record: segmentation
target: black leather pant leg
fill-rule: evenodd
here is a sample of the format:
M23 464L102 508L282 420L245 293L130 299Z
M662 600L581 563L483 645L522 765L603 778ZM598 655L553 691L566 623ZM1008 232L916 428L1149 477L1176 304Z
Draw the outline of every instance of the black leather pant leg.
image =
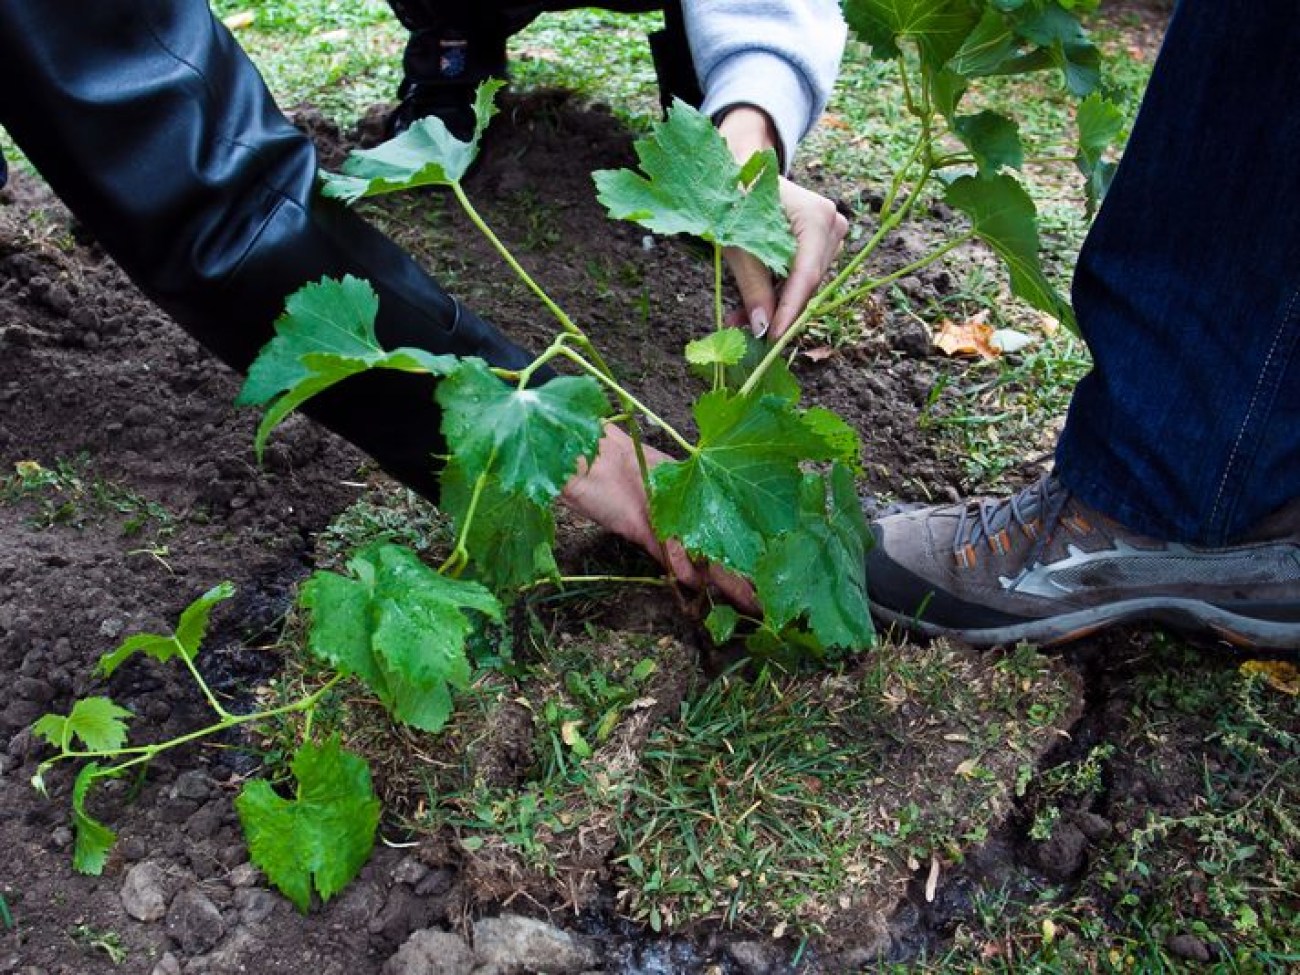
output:
M439 353L480 356L497 365L517 367L531 358L493 328L456 303L394 243L351 212L315 193L316 156L310 142L282 116L250 60L201 0L0 0L0 121L70 209L141 288L190 333L235 369L244 370L269 338L286 296L310 280L350 274L370 280L379 294L378 337L387 348L408 344ZM315 401L308 411L375 458L388 471L426 496L437 496L432 456L444 450L429 378L386 372L353 377Z

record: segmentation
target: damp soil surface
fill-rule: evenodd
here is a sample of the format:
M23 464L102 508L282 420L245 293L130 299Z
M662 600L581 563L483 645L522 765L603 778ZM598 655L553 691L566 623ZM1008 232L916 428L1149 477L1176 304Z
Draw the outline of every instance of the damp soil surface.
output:
M895 863L867 901L848 899L815 920L826 935L802 951L719 923L687 925L670 936L620 919L610 867L611 829L562 854L565 883L520 872L511 858L457 856L436 845L381 845L356 882L331 903L300 915L251 868L231 800L258 762L240 739L180 750L155 761L141 781L110 783L95 809L120 835L102 876L74 872L67 776L52 774L48 800L27 783L46 751L29 730L34 720L89 694L110 694L154 740L181 734L207 720L203 700L178 670L133 663L106 681L94 675L95 660L133 632L167 632L190 599L226 579L238 594L218 611L201 660L212 688L232 702L245 701L283 666L277 647L298 583L322 561L319 534L356 501L389 489L358 451L300 418L278 431L260 467L251 449L256 417L232 407L239 380L148 302L37 180L17 175L0 197L0 845L0 973L71 975L118 972L380 973L414 932L437 926L464 933L476 918L508 910L537 916L590 939L605 971L850 971L880 956L902 961L939 948L970 913L980 891L1087 884L1090 861L1156 807L1170 814L1196 806L1201 772L1194 759L1209 731L1197 722L1170 723L1162 740L1133 741L1134 678L1170 666L1164 643L1143 632L1121 632L1088 642L1036 671L1052 714L1019 757L1035 768L1088 756L1100 741L1115 744L1107 786L1055 805L1063 826L1045 843L1030 835L1034 791L1015 781L1022 762L996 767L997 787L962 794L982 812L940 874L934 863ZM589 172L630 163L630 138L608 112L555 93L508 98L468 189L503 237L653 407L685 428L697 386L681 365L680 349L709 326L710 270L687 248L608 221L593 199ZM879 308L860 341L793 361L809 401L838 410L863 436L866 497L957 497L966 490L959 460L939 452L920 420L939 371L928 337ZM433 193L368 214L422 258L458 296L535 349L551 336L551 325L448 198ZM649 697L658 703L614 736L610 762L633 762L653 723L672 720L681 698L717 673L698 653L699 636L654 595L631 592L598 611L598 624L657 639L666 678ZM965 776L960 736L902 706L860 730L904 742L913 727L929 728L897 757L920 774L889 802L930 801L925 785ZM478 771L508 787L531 761L528 690L512 691L490 720L496 739L479 736ZM930 647L968 687L997 689L996 659ZM340 133L308 109L298 114L330 165L374 127ZM565 525L565 558L597 559L618 548L583 526ZM805 182L834 198L847 191L812 172ZM402 775L381 771L381 785L401 803ZM1152 775L1152 750L1183 759ZM953 278L936 270L921 285L942 292ZM842 683L815 690L828 706L844 695ZM1198 665L1221 668L1219 648L1208 646ZM887 259L907 264L906 247Z

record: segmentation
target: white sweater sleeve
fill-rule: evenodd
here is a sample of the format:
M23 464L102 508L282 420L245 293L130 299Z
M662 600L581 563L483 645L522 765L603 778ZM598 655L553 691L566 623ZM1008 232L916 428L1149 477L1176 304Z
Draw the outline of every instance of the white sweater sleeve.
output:
M683 10L694 63L705 97L701 110L712 118L735 105L753 105L768 113L776 129L783 168L788 170L796 146L821 116L837 76L847 33L838 0L683 0Z

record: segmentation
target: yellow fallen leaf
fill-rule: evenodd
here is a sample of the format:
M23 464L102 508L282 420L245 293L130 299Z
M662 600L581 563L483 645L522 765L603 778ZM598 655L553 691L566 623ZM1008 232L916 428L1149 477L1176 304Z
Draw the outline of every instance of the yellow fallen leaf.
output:
M1280 660L1247 660L1240 665L1241 673L1248 676L1259 675L1274 689L1293 696L1300 694L1300 673L1295 664Z
M222 22L227 29L233 31L243 29L252 25L255 19L255 15L253 11L243 11L228 15L222 19Z
M949 319L944 319L934 340L935 345L947 355L978 357L985 359L995 359L1002 353L991 343L993 328L977 316L961 323L957 323Z

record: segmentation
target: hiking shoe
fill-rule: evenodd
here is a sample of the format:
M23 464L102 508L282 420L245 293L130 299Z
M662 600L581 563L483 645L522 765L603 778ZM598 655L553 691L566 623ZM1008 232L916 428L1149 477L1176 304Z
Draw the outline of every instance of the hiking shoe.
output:
M473 136L475 121L473 103L478 84L492 77L504 78L506 74L506 39L503 35L487 38L473 37L466 31L449 28L414 31L408 42L403 61L405 75L398 89L399 104L388 117L386 127L389 138L403 132L419 119L431 116L440 118L454 137L467 142Z
M1217 549L1164 542L1132 532L1074 498L1052 474L1020 492L1004 499L975 499L956 505L927 507L882 518L872 524L877 543L866 558L872 612L884 619L931 636L949 636L977 646L1027 641L1042 645L1061 644L1122 621L1149 620L1212 632L1241 648L1300 649L1300 501L1292 502L1264 521L1246 540Z

